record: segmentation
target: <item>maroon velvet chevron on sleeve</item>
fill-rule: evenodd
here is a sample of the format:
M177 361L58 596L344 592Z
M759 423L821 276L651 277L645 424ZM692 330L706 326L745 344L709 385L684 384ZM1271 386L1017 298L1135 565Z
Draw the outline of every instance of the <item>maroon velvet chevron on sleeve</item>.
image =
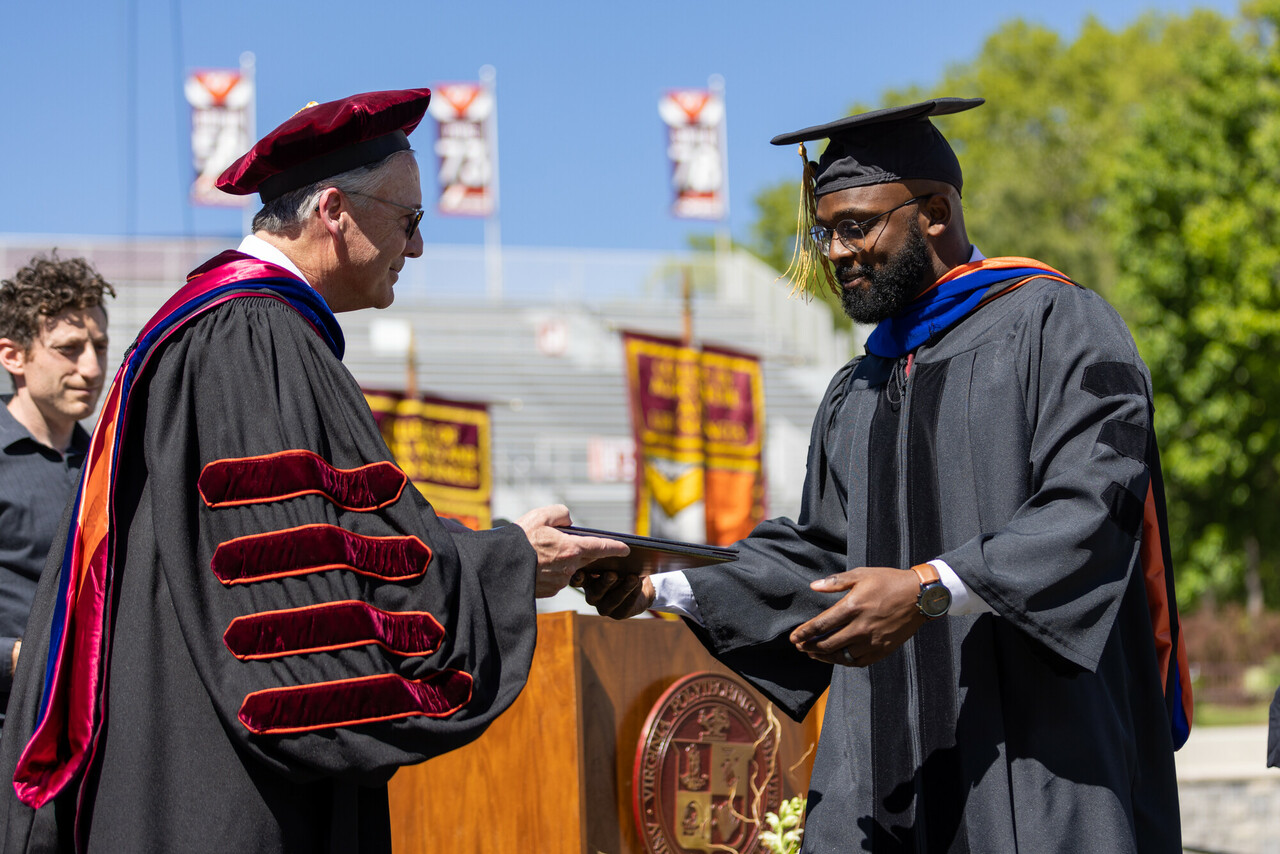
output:
M329 651L371 644L375 644L396 655L409 656L429 655L437 649L444 635L444 629L431 613L419 611L387 612L362 601L346 600L302 607L256 613L234 618L224 634L225 645L236 657L246 661Z
M258 734L289 734L417 716L448 717L470 701L473 678L467 673L454 670L442 670L422 680L410 680L393 673L258 691L247 695L238 714L240 721L252 732Z
M341 508L357 511L372 511L391 504L398 500L407 482L407 476L390 461L381 461L352 469L338 469L313 452L306 450L291 450L260 456L212 461L205 466L198 480L198 488L205 503L210 509L279 501L307 494L319 494Z
M346 570L381 580L397 581L420 577L425 573L432 557L432 550L417 536L372 537L357 534L330 524L311 524L284 530L246 536L223 542L216 549L211 562L212 571L224 585L242 584L333 570Z

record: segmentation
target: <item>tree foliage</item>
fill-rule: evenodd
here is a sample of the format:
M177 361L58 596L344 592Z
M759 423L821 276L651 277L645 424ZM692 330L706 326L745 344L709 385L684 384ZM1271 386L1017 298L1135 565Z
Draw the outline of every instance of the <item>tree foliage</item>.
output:
M1126 138L1117 162L1107 215L1119 273L1116 300L1128 319L1153 376L1177 552L1187 593L1238 598L1247 593L1253 607L1260 607L1264 589L1272 603L1280 603L1280 527L1274 521L1280 499L1280 301L1275 283L1280 270L1280 58L1275 45L1280 2L1246 6L1242 23L1234 29L1201 14L1205 26L1190 32L1179 60L1187 74L1179 88L1156 92Z
M1112 300L1126 318L1153 375L1180 596L1280 602L1280 525L1269 524L1280 501L1280 239L1280 0L1260 0L1244 7L1236 21L1206 10L1179 16L1148 15L1117 32L1089 19L1070 43L1051 31L1015 19L998 29L973 60L948 69L936 85L886 92L877 104L852 105L852 111L945 95L986 97L983 108L936 120L960 156L965 175L965 217L970 238L988 255L1028 255L1047 262ZM758 195L754 251L784 268L794 235L796 188L786 183Z
M966 176L965 211L970 234L987 255L1023 255L1041 259L1088 286L1107 292L1115 274L1100 214L1106 195L1107 173L1128 128L1151 90L1172 84L1177 77L1173 44L1178 34L1167 18L1148 15L1122 32L1112 32L1093 19L1086 20L1076 41L1066 45L1054 32L1019 21L1010 22L989 39L975 62L952 69L929 95L979 95L989 100L981 109L939 120L956 144Z

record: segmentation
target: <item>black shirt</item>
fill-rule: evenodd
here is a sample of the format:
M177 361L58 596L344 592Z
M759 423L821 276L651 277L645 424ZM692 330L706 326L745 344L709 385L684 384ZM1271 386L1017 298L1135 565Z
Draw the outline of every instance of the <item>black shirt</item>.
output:
M10 414L7 405L12 396L2 396L0 400L0 711L7 700L11 685L10 665L14 642L23 635L38 581L65 508L79 482L80 470L89 446L89 434L77 424L74 429L70 448L65 456L38 441Z

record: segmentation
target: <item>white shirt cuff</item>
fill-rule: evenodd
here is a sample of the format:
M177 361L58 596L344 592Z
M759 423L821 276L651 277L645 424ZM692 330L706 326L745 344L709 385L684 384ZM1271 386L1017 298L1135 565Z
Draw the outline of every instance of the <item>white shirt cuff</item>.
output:
M684 573L679 571L651 575L650 579L655 591L655 599L651 609L663 612L676 614L690 619L702 626L699 609L691 587Z
M991 606L969 588L965 584L946 562L938 559L927 562L937 568L941 581L951 594L951 603L948 614L953 615L967 615L993 612Z
M691 587L684 573L679 571L652 575L650 579L654 586L655 598L652 609L689 618L702 626L700 611ZM952 602L948 613L955 615L977 614L993 612L992 608L979 596L969 589L944 560L936 559L928 562L938 569L940 579L951 593Z

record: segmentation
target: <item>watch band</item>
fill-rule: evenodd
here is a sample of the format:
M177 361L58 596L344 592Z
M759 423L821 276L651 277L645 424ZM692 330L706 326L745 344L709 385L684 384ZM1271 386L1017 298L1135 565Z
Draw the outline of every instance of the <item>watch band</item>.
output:
M922 586L934 583L941 581L941 577L937 567L930 563L925 563L910 567L918 576Z

